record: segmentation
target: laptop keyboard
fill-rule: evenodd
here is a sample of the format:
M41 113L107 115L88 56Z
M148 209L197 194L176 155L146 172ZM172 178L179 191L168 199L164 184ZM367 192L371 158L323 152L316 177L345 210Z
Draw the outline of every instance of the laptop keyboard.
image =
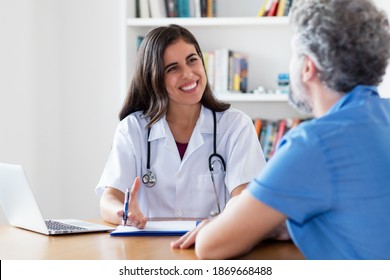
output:
M48 229L51 230L86 230L86 228L76 226L59 222L58 221L48 220L46 222L45 220Z

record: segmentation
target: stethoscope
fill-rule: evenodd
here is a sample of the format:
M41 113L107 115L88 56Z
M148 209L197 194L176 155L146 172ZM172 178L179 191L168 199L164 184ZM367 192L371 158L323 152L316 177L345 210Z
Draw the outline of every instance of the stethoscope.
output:
M216 214L213 210L210 216L215 216L221 213L221 208L219 200L219 197L215 183L214 175L215 169L215 164L218 163L222 166L224 176L226 172L226 165L224 160L222 156L216 152L216 141L217 127L216 114L214 110L213 113L214 130L213 133L213 153L208 157L209 164L208 164L214 191L218 212ZM150 133L150 128L148 128L148 133L147 156L147 171L142 177L142 181L146 187L151 188L156 184L157 178L155 174L151 171L150 166L150 157L151 153L149 137ZM225 206L226 204L226 191L224 191L225 195Z

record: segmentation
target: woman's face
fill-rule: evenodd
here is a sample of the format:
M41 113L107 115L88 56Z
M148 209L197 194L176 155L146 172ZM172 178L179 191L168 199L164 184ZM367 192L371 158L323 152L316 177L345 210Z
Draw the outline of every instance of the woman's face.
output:
M178 104L183 105L193 105L199 103L205 90L207 82L206 74L201 59L197 53L194 45L186 43L184 40L180 39L166 48L163 58L164 64L164 80L167 91L168 92L170 105Z

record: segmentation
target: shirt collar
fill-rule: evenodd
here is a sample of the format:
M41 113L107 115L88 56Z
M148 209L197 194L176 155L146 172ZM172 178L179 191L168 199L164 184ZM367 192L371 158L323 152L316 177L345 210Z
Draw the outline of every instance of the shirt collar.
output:
M351 90L351 91L347 93L330 108L327 114L333 113L338 111L345 107L362 102L364 100L368 97L374 95L379 96L376 86L358 85Z

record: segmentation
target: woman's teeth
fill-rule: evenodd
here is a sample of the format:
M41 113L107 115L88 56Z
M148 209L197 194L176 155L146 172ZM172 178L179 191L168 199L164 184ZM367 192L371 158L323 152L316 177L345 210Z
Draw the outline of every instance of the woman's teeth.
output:
M184 87L181 88L181 89L186 91L194 89L196 86L197 85L196 82L188 86Z

